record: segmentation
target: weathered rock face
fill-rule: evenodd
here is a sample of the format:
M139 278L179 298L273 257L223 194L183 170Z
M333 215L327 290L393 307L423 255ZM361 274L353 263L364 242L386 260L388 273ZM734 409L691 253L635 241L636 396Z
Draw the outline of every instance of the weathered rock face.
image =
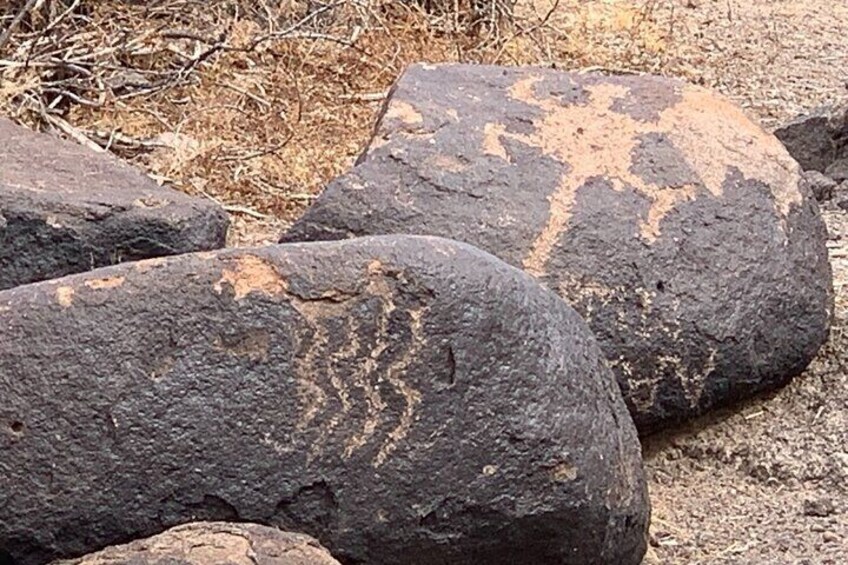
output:
M804 170L813 170L824 173L837 162L848 163L848 102L822 106L792 120L788 123L776 129L774 133ZM830 171L838 173L845 167L841 164L838 171ZM834 179L840 181L844 179Z
M106 268L0 292L0 546L25 565L78 555L194 520L250 521L311 534L345 563L639 563L645 547L648 503L636 433L612 376L591 333L574 311L524 273L473 247L436 238L389 236L346 241L191 254Z
M0 289L79 272L120 262L157 256L220 248L224 243L228 222L226 213L216 205L158 185L131 167L110 156L94 153L78 145L31 131L0 118Z
M747 119L735 106L705 90L655 77L610 77L543 70L454 65L416 66L409 68L395 86L371 144L352 171L333 182L281 241L324 240L379 233L433 234L471 243L530 273L567 300L587 319L611 362L638 428L644 433L783 382L802 371L827 337L833 297L825 228L807 185L801 186L799 168L778 141Z
M806 184L818 202L827 202L833 198L839 183L824 174L814 170L802 172L803 180Z
M121 564L146 565L340 565L315 539L305 535L284 532L277 529L249 523L198 522L178 526L150 538L108 548L78 559L54 562L54 565L110 565Z

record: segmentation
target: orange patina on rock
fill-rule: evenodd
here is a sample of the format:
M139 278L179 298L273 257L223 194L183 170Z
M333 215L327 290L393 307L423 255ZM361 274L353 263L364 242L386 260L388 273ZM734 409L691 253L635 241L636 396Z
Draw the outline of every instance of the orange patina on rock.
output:
M255 255L244 255L236 258L232 268L224 268L221 279L215 284L214 289L219 294L223 292L223 286L225 282L233 291L235 300L240 300L253 293L259 293L270 297L274 297L287 293L287 282L280 274L272 263Z
M117 276L115 277L110 277L99 279L88 280L84 282L85 286L91 289L95 290L110 289L122 286L125 281L125 277L121 276Z

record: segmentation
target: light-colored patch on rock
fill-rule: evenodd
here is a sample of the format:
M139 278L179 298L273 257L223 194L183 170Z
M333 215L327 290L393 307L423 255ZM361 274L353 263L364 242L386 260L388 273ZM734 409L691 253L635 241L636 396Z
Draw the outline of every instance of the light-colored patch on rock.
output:
M167 260L161 257L157 257L148 259L140 260L134 263L134 269L142 273L161 267L167 264Z
M511 161L509 156L500 138L507 135L506 129L503 124L495 123L487 123L484 127L482 152L487 155L497 156L508 162Z
M125 544L110 547L81 558L56 562L56 565L115 565L133 562L148 565L168 562L183 565L208 565L212 564L243 565L254 565L273 562L280 565L337 564L330 554L312 538L299 534L293 534L251 524L231 524L219 522L197 522L177 526L157 535Z
M59 304L62 308L67 308L71 306L73 302L73 298L75 293L75 288L68 286L60 286L56 288L56 297Z
M85 286L93 290L98 290L118 288L123 285L125 281L125 277L121 276L117 276L115 277L110 277L99 279L88 280L84 282Z
M253 330L248 332L244 335L233 338L226 339L220 336L215 339L214 346L217 350L222 351L234 356L249 359L255 361L263 361L267 360L270 344L270 336L268 332L264 330Z
M233 291L235 300L239 301L254 293L263 294L269 297L277 297L287 292L287 282L278 272L273 264L255 255L242 255L236 259L232 268L224 268L221 279L215 284L214 289L220 295L223 291L223 285L227 284Z
M550 197L550 219L537 237L524 261L524 269L537 276L544 274L548 258L571 219L578 190L594 177L607 180L617 192L631 188L652 202L647 215L640 223L640 234L649 244L658 238L662 221L678 204L695 199L699 190L705 189L717 198L722 196L724 183L733 166L747 178L760 180L769 186L774 198L776 210L785 221L792 205L800 204L802 197L798 188L799 168L777 139L752 122L741 110L721 96L695 86L678 86L679 101L670 103L655 120L641 120L614 108L615 102L632 95L627 85L610 83L585 84L589 103L563 105L557 99L537 97L534 88L543 77L533 76L517 81L510 90L511 98L542 109L545 116L536 122L536 132L528 135L505 132L495 124L490 124L484 134L484 152L504 158L505 152L501 139L507 137L539 149L568 166L569 170L562 177L559 188ZM633 153L642 134L661 133L667 136L701 180L700 184L666 187L647 182L632 171Z
M570 482L576 480L578 476L578 471L576 467L566 462L561 462L552 469L551 473L551 477L554 481L561 482Z
M176 362L173 356L167 355L156 361L149 373L151 380L158 382L168 374L173 368Z
M454 173L461 173L467 169L467 164L458 158L457 157L441 154L437 154L427 160L427 164L435 168L435 169Z
M133 201L133 205L140 208L151 209L155 209L164 207L170 204L170 201L164 199L158 198L151 196L147 196L140 198Z
M392 101L389 105L384 116L384 119L398 120L408 125L419 125L423 124L423 116L409 103L402 101Z

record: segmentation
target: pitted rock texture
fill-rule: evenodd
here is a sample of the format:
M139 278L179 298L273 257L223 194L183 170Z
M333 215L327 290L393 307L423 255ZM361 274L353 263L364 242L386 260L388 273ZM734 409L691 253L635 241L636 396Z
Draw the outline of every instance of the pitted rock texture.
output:
M776 129L774 133L804 170L813 170L836 177L842 168L833 168L835 164L848 162L848 101L822 106L796 118ZM843 179L834 178L839 182Z
M57 561L53 565L284 565L340 565L315 539L305 535L285 532L272 528L250 523L195 522L175 527L152 537L105 549L78 559Z
M639 563L644 551L649 510L638 439L614 379L590 330L570 307L523 272L472 246L431 237L380 236L337 242L286 245L159 258L20 287L0 293L0 546L24 565L78 555L194 520L249 521L313 535L342 562L375 564L490 563Z
M125 261L221 248L224 244L228 223L227 214L216 205L158 185L135 169L108 155L98 154L73 143L33 132L0 118L0 289L76 273Z
M648 433L729 402L780 385L804 369L828 335L833 300L832 279L825 246L826 230L807 184L801 185L799 167L776 138L747 119L740 110L716 94L672 80L648 76L612 77L545 70L456 65L414 65L395 84L370 145L351 171L331 183L309 211L281 238L283 242L338 239L369 234L400 233L436 235L471 243L530 273L569 302L588 321L612 365L639 431Z

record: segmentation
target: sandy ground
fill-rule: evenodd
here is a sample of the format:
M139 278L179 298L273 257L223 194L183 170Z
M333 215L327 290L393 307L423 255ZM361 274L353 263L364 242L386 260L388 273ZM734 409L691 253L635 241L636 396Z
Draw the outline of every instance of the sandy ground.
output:
M699 420L679 431L649 438L643 444L653 507L650 551L644 563L704 563L835 564L848 563L848 379L846 364L848 309L844 281L848 279L848 219L843 211L824 212L830 233L830 252L837 296L834 325L829 342L809 369L781 391ZM680 59L671 66L731 96L767 127L814 105L846 96L848 45L848 3L823 0L804 1L754 0L746 1L694 0L691 8L677 8L676 18L686 31L681 38Z

